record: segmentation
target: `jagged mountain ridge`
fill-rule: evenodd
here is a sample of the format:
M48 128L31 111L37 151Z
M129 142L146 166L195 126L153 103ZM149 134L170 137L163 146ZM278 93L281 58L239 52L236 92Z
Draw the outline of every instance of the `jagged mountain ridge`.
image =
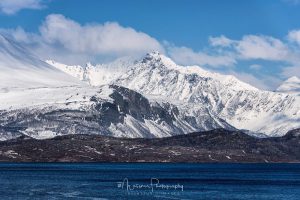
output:
M129 66L134 65L135 61L130 57L123 57L125 58L120 58L116 60L113 62L105 64L92 65L91 63L87 63L85 66L75 65L68 65L56 62L52 60L46 60L45 62L52 66L53 66L62 71L76 78L93 86L96 86L108 84L112 83L112 80L114 80L120 76L127 71L128 67Z
M285 134L289 129L299 128L300 124L300 98L294 95L285 94L259 90L240 81L232 76L218 75L207 72L198 68L189 71L190 67L185 68L177 65L168 58L157 53L153 53L148 55L140 62L117 80L116 84L122 85L140 92L146 95L157 96L161 98L167 99L175 103L179 100L178 105L183 102L187 103L191 106L200 106L205 107L217 116L225 120L230 124L239 129L244 129L267 134L271 136L277 136Z
M234 128L216 117L213 120L210 115L205 112L200 112L196 117L187 115L185 110L170 103L166 102L162 102L150 101L138 93L123 87L113 85L105 86L107 85L96 88L84 88L80 87L74 88L48 88L46 92L44 89L30 90L31 94L26 91L27 95L21 94L21 96L34 96L28 105L13 104L7 109L0 110L0 135L2 140L18 137L23 134L38 139L42 139L54 137L58 135L77 134L98 134L119 137L144 137L148 138L169 136L188 133L197 130L209 130L221 127L233 130ZM58 93L68 91L64 94L58 97Z
M263 91L239 80L233 76L209 72L197 66L180 66L176 64L169 58L156 52L152 52L139 61L130 63L126 66L122 65L119 75L114 76L99 84L94 81L92 76L87 77L91 85L100 85L104 83L114 84L129 88L157 101L164 100L184 109L192 115L196 117L196 114L190 112L204 111L208 113L212 116L220 118L239 129L249 130L256 133L265 133L270 136L279 136L284 135L287 131L300 127L300 99L297 95L275 92ZM106 65L98 65L93 67L97 69L92 72L88 70L85 74L90 74L100 72L93 77L100 77L105 76ZM116 61L115 66L120 66ZM113 67L110 71L114 71Z
M207 110L198 110L195 113L166 101L155 101L127 88L113 85L103 85L96 88L84 83L88 81L80 81L40 60L27 52L24 48L1 36L0 51L0 67L1 71L0 88L0 140L5 140L10 139L24 135L40 139L49 138L59 135L72 134L100 134L118 137L162 137L193 132L197 130L203 130L219 128L234 129L232 126L216 116L212 116Z
M0 131L1 139L7 139L19 136L23 134L37 138L46 138L58 135L83 133L100 134L121 137L162 137L198 131L203 131L218 128L234 129L234 127L249 130L256 133L265 132L270 135L281 135L291 129L299 128L299 98L295 95L265 92L240 81L233 76L228 76L206 71L196 66L185 67L176 65L172 60L156 52L148 54L142 59L136 62L121 59L109 64L93 66L92 65L71 67L66 65L59 66L54 62L45 63L29 53L23 47L1 36L0 51L0 69L2 70L0 82L1 89L0 94Z

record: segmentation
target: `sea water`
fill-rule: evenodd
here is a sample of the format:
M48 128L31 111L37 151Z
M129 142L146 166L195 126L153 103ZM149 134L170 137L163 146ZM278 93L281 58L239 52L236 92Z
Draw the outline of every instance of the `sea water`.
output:
M141 164L137 163L0 163L0 199L128 199L132 200L136 199L140 200L157 199L217 199L232 200L237 199L252 200L256 199L269 200L295 200L300 199L300 164L190 164L182 163L178 164L146 163Z

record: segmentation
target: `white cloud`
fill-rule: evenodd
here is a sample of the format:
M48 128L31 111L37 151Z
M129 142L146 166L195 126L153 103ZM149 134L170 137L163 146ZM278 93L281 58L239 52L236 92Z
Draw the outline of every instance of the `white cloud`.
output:
M235 48L243 59L259 59L277 61L283 60L287 59L287 58L289 54L289 50L287 46L281 41L278 39L269 36L265 36L247 35L248 36L244 36L241 40L236 43Z
M162 44L154 38L146 34L129 27L125 27L113 22L109 22L102 24L81 24L62 15L53 14L48 16L39 28L40 32L36 33L25 32L21 27L14 29L0 29L0 32L8 35L18 42L24 45L44 60L51 59L68 64L84 64L89 61L94 62L106 62L122 56L128 56L138 57L150 51L157 50L170 56L176 63L184 65L196 65L213 68L218 71L227 72L238 77L242 80L251 84L259 88L267 89L271 89L278 85L279 79L263 73L269 70L263 70L257 74L257 70L271 65L261 65L260 60L269 61L291 67L282 67L281 74L277 73L278 77L285 78L292 75L300 76L300 45L295 45L292 43L269 36L255 35L246 35L239 40L230 39L225 36L215 37L209 37L210 46L204 49L206 50L197 52L190 48L184 46L180 47L170 44L166 42ZM250 64L249 68L253 69L252 74L241 72L239 67L240 61L255 62L255 64ZM296 42L296 30L288 35L289 41Z
M292 56L291 52L289 48L285 43L278 39L273 37L261 35L247 35L243 36L241 40L232 40L222 35L223 36L217 37L210 37L210 44L213 46L222 48L225 47L231 47L225 51L229 51L235 55L236 59L248 60L255 59L259 59L273 61L284 61L291 58Z
M129 27L121 27L118 23L110 22L103 24L94 24L82 25L70 19L66 18L62 15L53 14L48 16L43 24L40 28L41 35L45 42L52 44L58 43L71 52L92 54L97 55L97 54L118 55L120 56L145 53L151 51L157 50L164 52L163 48L157 40L142 32L139 32Z
M281 67L281 74L277 75L283 78L287 78L294 75L300 76L300 34L300 30L293 30L288 33L287 38L290 42L284 41L270 36L258 35L247 35L243 36L241 40L233 40L229 39L224 36L217 37L212 40L217 42L218 45L211 44L213 47L218 46L223 52L227 53L231 53L232 57L236 59L237 62L245 60L250 61L254 60L257 62L258 59L266 61L281 63L286 63L283 65L290 65L290 67ZM260 81L262 84L263 82L267 85L276 85L279 80L273 81L268 77L268 82L264 81ZM255 64L250 66L250 69L257 70L261 69L263 66ZM228 45L222 45L223 43L217 41L230 41L230 48L224 49L224 46L228 47ZM295 42L299 45L294 46L291 42ZM264 76L263 80L267 80Z
M288 33L288 38L291 42L295 42L300 45L300 30L293 30Z
M253 64L248 67L251 69L255 70L259 70L263 67L261 65L257 64Z
M0 8L1 12L2 12L6 14L10 15L14 14L23 9L40 9L44 7L43 3L42 5L42 0L0 0Z
M20 43L28 47L37 55L43 59L52 59L69 64L83 64L89 61L96 62L108 61L119 57L128 56L140 56L155 50L165 53L164 47L155 39L145 33L137 31L129 27L125 27L113 22L108 22L104 24L90 24L82 25L70 19L68 19L62 15L53 14L48 16L39 28L40 32L38 33L32 33L24 31L23 29L19 27L15 29L0 29L0 33L8 35Z
M234 42L233 41L223 35L219 36L221 37L209 37L209 41L212 46L216 46L227 47L232 46L230 45Z
M218 56L220 55L211 55L201 52L195 52L191 49L186 47L177 47L173 46L168 48L168 53L172 59L180 64L187 65L195 65L215 67L233 66L236 62L232 57L224 55Z

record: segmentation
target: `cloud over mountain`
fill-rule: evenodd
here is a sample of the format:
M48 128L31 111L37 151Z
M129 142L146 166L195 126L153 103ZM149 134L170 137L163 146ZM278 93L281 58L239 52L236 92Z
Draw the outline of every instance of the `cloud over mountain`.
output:
M114 58L126 56L140 56L151 51L157 51L164 52L164 49L160 42L145 33L138 31L130 27L124 27L115 22L107 22L103 24L94 23L81 25L77 22L59 14L50 14L46 18L39 28L40 33L32 33L24 31L21 27L14 29L2 29L1 32L11 37L17 41L25 44L38 55L44 59L48 59L49 58L66 62L67 63L73 62L73 64L87 62L88 60L96 62L98 57L105 58Z
M53 14L48 16L43 24L40 28L41 35L45 42L52 44L57 43L61 44L65 48L73 52L79 52L93 54L114 54L123 55L127 54L130 55L140 53L138 54L143 54L147 52L156 50L163 51L163 48L157 40L142 32L139 32L129 27L124 27L115 22L109 22L102 24L91 24L81 25L78 23L61 15Z
M178 46L168 41L160 41L144 32L136 30L131 27L125 27L116 22L94 23L88 23L82 24L63 15L57 14L49 14L39 27L38 32L27 32L21 26L14 29L0 29L0 33L4 34L27 47L44 60L51 59L71 65L84 64L87 62L106 62L111 61L117 58L126 56L139 57L148 52L155 51L159 51L169 56L178 63L184 65L198 65L232 75L240 74L241 79L260 88L267 89L274 89L279 85L281 81L292 75L300 76L300 59L299 30L293 30L289 32L285 38L281 39L266 35L245 35L240 38L230 38L225 35L221 35L216 37L210 36L208 39L208 45L202 48L197 50L184 46ZM262 73L272 67L277 67L277 71L272 74ZM249 70L247 71L241 70L241 66L244 62ZM254 63L261 66L259 70L253 70Z
M42 5L42 0L1 0L0 3L0 10L5 14L10 15L14 14L23 9L40 9L44 7L43 3Z

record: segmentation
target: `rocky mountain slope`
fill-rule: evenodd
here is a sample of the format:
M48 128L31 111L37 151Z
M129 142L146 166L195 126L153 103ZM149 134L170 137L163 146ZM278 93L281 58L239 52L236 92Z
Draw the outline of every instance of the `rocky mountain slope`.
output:
M35 57L27 53L25 49L11 41L1 36L0 49L0 68L1 72L0 77L0 140L5 140L10 139L24 135L40 139L50 138L58 135L73 134L99 134L120 137L162 137L186 133L198 130L202 130L218 128L224 128L233 129L233 127L221 119L217 117L212 118L210 114L206 112L201 112L196 116L186 114L187 110L177 106L167 101L156 101L148 98L132 90L114 85L104 85L97 87L93 87L47 64ZM75 67L75 71L80 69Z
M25 135L40 139L50 138L58 135L73 134L97 134L121 137L163 137L180 134L184 134L198 130L213 129L221 127L229 129L234 129L230 125L218 118L212 120L211 116L204 113L199 113L198 117L185 115L186 111L168 102L162 102L150 101L140 94L129 89L113 85L95 88L83 87L34 89L26 90L13 95L19 99L25 100L24 104L8 100L2 99L6 103L0 106L7 109L0 110L0 134L3 140ZM201 119L201 123L196 122Z
M256 88L239 80L233 76L209 72L197 66L180 66L176 64L169 58L156 52L152 52L137 62L114 62L114 64L101 65L85 68L86 79L92 85L97 86L105 83L119 85L131 89L140 93L150 99L157 101L163 100L171 103L185 110L186 115L193 116L197 119L197 116L203 114L211 116L212 121L218 121L215 119L223 119L223 121L239 129L244 129L256 133L264 133L270 136L279 136L283 135L289 130L300 127L300 97L295 94L290 94L277 92L263 91ZM111 69L107 71L117 71L112 77L108 72L110 78L105 81L96 82L98 79L103 80L106 75L107 68ZM52 62L53 66L61 69L58 63ZM201 119L196 122L201 124ZM221 121L220 126L225 126Z
M78 66L69 66L49 61L45 63L29 53L23 47L0 35L0 140L10 139L25 135L39 139L51 138L59 135L76 134L98 134L119 137L144 137L148 138L173 136L193 132L224 128L229 130L246 129L248 134L275 136L283 135L289 130L300 127L300 97L294 94L263 91L242 82L235 77L209 72L197 66L179 66L170 59L156 52L148 54L140 60L136 61L125 59L119 59L113 63L94 66L90 64L84 67Z
M211 131L192 133L191 134L155 139L133 139L119 138L97 135L73 135L59 136L52 139L40 140L24 137L4 142L0 142L0 161L45 162L223 162L300 162L300 144L299 129L290 132L283 137L269 138L258 138L247 135L240 131L230 131L221 129Z

